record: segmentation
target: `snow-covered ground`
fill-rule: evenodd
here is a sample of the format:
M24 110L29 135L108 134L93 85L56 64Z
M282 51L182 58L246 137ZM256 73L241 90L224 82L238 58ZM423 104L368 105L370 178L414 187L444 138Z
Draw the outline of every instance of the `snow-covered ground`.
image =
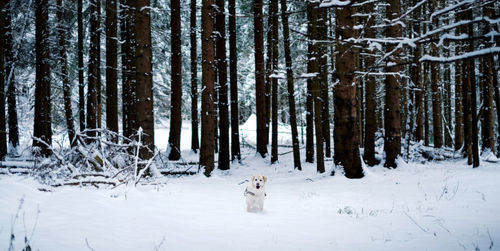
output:
M315 173L315 164L303 164L303 172L293 170L291 153L280 156L280 164L273 165L256 155L252 149L245 148L242 163L233 163L229 171L215 171L210 179L200 175L161 179L155 184L132 186L121 185L113 189L98 189L91 187L70 187L48 188L30 178L21 176L0 176L0 249L8 249L12 230L15 237L13 250L22 250L26 235L33 250L373 250L500 250L500 164L483 163L480 168L472 169L464 161L430 162L423 164L401 162L397 170L389 170L380 166L365 169L366 178L358 180L345 179L337 169L337 176ZM256 174L262 174L268 177L266 202L262 213L246 213L243 193L249 177ZM183 156L196 157L188 152L189 143L184 143ZM22 198L23 202L18 218L14 221ZM330 172L333 165L330 161L325 163ZM183 135L189 135L189 127L183 129ZM290 148L281 148L280 153L289 152ZM169 135L160 129L157 135ZM190 142L189 137L182 140Z

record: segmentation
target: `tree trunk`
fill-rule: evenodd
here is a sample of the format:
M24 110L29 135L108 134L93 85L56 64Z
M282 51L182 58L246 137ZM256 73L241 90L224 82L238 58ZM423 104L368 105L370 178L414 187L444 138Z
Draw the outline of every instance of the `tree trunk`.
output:
M214 104L213 100L214 96L214 83L215 79L214 68L214 49L215 49L212 37L214 22L213 18L214 14L214 8L213 10L214 0L202 1L202 59L202 89L201 126L201 137L200 160L199 159L200 168L204 168L204 173L206 177L210 176L214 168L214 145L213 141L214 137L214 121L213 117L214 109Z
M477 102L475 74L475 66L474 59L467 59L466 64L467 69L466 73L468 83L467 84L467 89L469 97L470 102L466 102L469 104L469 112L468 116L470 119L470 140L471 150L470 154L472 155L472 163L473 167L479 167L479 158L478 139L477 116ZM473 28L473 24L469 24L467 28L467 32L470 38L474 36ZM465 13L465 19L472 20L473 16L472 10L467 10ZM467 51L474 51L474 43L469 43L467 47Z
M463 67L463 62L457 61L454 66L455 68L455 113L454 148L456 152L461 149L463 145L464 141L464 137L463 102L463 88L463 76L464 72L462 71ZM455 55L461 54L463 44L457 43L455 49ZM459 27L456 31L456 35L461 34L463 29ZM459 21L459 15L457 15L457 21Z
M316 146L316 160L317 172L321 173L325 172L324 161L323 141L322 128L322 104L320 95L321 89L319 75L319 53L318 44L314 41L319 39L318 38L317 22L318 16L318 3L312 3L308 2L307 12L309 21L308 26L308 39L311 46L311 57L308 59L311 64L311 71L308 72L316 75L311 79L312 85L312 96L314 104L314 122Z
M142 128L144 134L142 136L142 144L146 147L140 148L139 157L142 159L148 159L152 157L155 151L154 144L154 120L153 105L152 54L151 37L150 0L135 0L136 16L135 16L136 52L136 77L137 83L135 88L136 98L135 104L137 113L137 129Z
M305 161L310 163L314 163L314 113L313 92L312 79L308 78L307 81L306 107L306 157ZM308 43L308 57L307 70L309 73L312 72L312 61L309 59L313 57L312 54L313 48L312 43Z
M320 44L320 80L322 105L322 124L323 142L325 149L325 157L331 157L330 120L329 88L328 79L328 56L327 52L328 48L325 44ZM328 31L328 27L326 23L327 17L327 9L323 8L319 8L319 40L327 40Z
M267 27L266 40L267 44L266 45L266 50L267 52L265 62L266 63L265 68L265 76L266 94L265 92L266 98L266 145L269 145L270 123L271 115L271 111L272 81L270 77L272 72L273 48L272 26L273 24L271 14L270 16L272 1L268 0L268 10Z
M196 16L197 12L196 5L196 0L190 0L190 39L191 49L190 53L191 61L191 123L192 127L191 148L194 153L197 153L199 149L199 136L198 132L199 128L198 111L198 93L197 60L197 41L196 32L197 23Z
M440 65L436 63L431 63L431 80L432 102L433 131L433 136L434 148L441 148L443 144L443 138L442 115L443 112L441 104L441 90L440 69ZM436 43L431 43L431 53L436 56L440 53ZM439 22L438 18L434 18L432 27L436 30L439 26ZM432 9L438 8L437 3L433 2L431 5ZM433 36L433 39L438 39L438 34Z
M283 28L284 48L284 53L286 66L287 78L288 99L290 112L290 120L292 135L293 154L294 160L294 169L302 170L301 166L299 144L297 126L296 116L295 101L294 82L292 66L292 61L290 49L289 26L288 21L288 17L286 13L287 9L286 0L281 0L281 15Z
M271 158L271 163L275 163L278 159L278 78L271 78L272 88L272 135ZM278 63L278 0L270 0L270 18L272 23L270 31L272 35L272 73L277 73Z
M60 65L61 69L61 75L63 86L63 93L64 107L67 127L68 133L69 142L72 147L76 145L75 136L75 132L73 119L71 91L71 82L69 78L67 66L66 38L66 31L67 27L64 18L64 12L65 8L62 0L57 0L57 18L58 24L59 60Z
M225 37L226 33L225 28L226 24L225 19L225 0L216 0L217 9L216 18L216 33L218 33L216 41L216 53L218 73L218 82L220 87L218 95L219 119L219 129L220 133L219 144L220 144L218 158L219 156L218 168L222 170L228 170L230 166L229 131L229 121L228 100L227 93L228 93L227 76L226 41Z
M356 61L351 59L357 58L356 51L349 44L339 41L337 48L338 51L336 60L337 78L340 82L335 86L334 99L334 126L335 130L334 141L335 150L334 157L335 164L343 166L347 178L361 178L365 175L363 173L359 151L358 127L356 126L357 120L357 115L356 88L354 71L356 70ZM357 12L355 7L336 8L337 25L336 30L336 38L349 39L355 36L354 24L356 24L354 14Z
M4 64L5 52L4 48L5 44L4 35L5 37L4 16L5 12L4 11L5 5L3 0L0 3L0 160L4 160L7 153L7 143L5 123L5 92L4 94L5 86L5 77ZM37 8L40 8L40 3L37 2ZM39 43L38 39L36 40L38 46L38 42ZM37 21L37 29L39 24Z
M387 75L385 79L386 90L385 103L385 111L384 115L385 123L385 129L384 150L386 154L386 161L384 166L392 168L397 168L396 158L401 154L401 148L400 97L400 85L401 81L400 77L394 74L395 75ZM386 14L388 19L392 20L397 18L401 15L400 0L391 0L388 5ZM386 67L386 72L398 73L401 68L397 65L399 62L399 50L394 53L387 59L394 65ZM386 33L387 37L396 38L402 36L402 29L400 25L393 25L386 28ZM394 45L388 45L388 51L392 51L394 49Z
M237 58L236 35L236 19L235 4L235 0L229 0L228 6L229 10L229 32L230 66L230 89L231 111L231 160L238 159L239 162L241 159L241 155L239 137L239 114L238 109L239 105L238 100L237 70Z
M84 77L84 66L83 53L84 49L83 44L84 37L83 30L83 17L82 0L78 0L77 6L78 12L77 16L78 30L78 68L79 94L79 98L78 109L79 119L80 131L85 130L86 121L85 120L85 97L84 90L85 86Z
M118 103L117 82L118 54L117 19L117 0L106 0L106 125L108 130L118 133ZM118 139L114 138L115 142Z
M257 152L261 154L262 157L266 157L267 153L267 142L266 137L267 133L266 114L266 93L265 78L264 55L263 32L262 9L262 0L254 0L254 29L255 59L256 90L256 100L257 122Z
M482 109L483 118L482 125L482 150L489 149L493 152L495 151L495 135L494 131L495 123L494 104L493 106L494 96L494 75L497 75L497 71L495 71L495 62L493 56L488 56L483 59L483 74L482 72L483 78ZM494 3L492 2L483 8L483 15L488 16L486 17L494 18ZM495 31L494 27L490 27L489 23L483 26L483 33L485 34ZM484 48L490 48L495 46L495 44L488 41L488 38L484 43Z
M135 87L136 79L136 59L135 54L136 50L135 37L135 3L131 0L123 0L122 7L121 41L123 39L122 50L122 97L123 133L125 137L130 137L135 133L136 125Z
M377 130L376 105L376 82L375 77L368 75L365 82L365 97L366 101L365 120L365 135L364 156L363 154L364 159L369 166L373 166L379 163L375 157L375 134ZM375 25L375 16L369 16L366 25L365 36L368 38L375 38L375 31L371 27ZM372 56L365 56L364 58L365 66L372 66L375 62L375 58ZM372 13L374 9L374 3L367 3L365 6L365 13Z
M179 160L181 156L180 147L182 120L182 67L181 36L180 0L171 0L171 49L172 53L171 60L171 76L172 80L171 85L171 98L169 142L168 148L169 156L169 160Z
M17 112L17 93L16 88L14 60L15 60L14 55L18 53L14 52L13 48L12 21L12 5L11 0L5 0L4 25L4 33L5 51L4 49L5 57L5 85L7 85L7 93L8 113L9 143L12 147L15 153L17 147L19 144L18 117Z
M35 41L36 59L35 102L34 135L33 146L39 148L41 155L46 156L51 154L50 146L52 142L51 117L51 96L50 67L49 61L50 55L49 37L50 33L48 25L48 21L49 17L48 12L48 0L36 0L35 3L36 42ZM5 144L5 116L2 111L0 114L0 124L4 128L0 128L0 156L5 156L3 149ZM0 110L4 111L4 107L3 80L0 89Z
M100 25L99 15L100 9L100 0L90 0L90 37L88 71L88 80L87 103L87 116L86 121L87 123L86 128L90 130L86 133L90 137L94 137L97 135L95 129L97 128L98 112L98 88L100 85L98 84L100 72L99 66L100 42L100 31L99 33ZM93 139L89 139L89 142L93 142Z

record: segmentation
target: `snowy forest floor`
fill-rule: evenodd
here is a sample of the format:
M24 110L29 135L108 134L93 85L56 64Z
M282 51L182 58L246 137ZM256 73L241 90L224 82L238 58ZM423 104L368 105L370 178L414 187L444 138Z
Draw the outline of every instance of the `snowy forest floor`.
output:
M269 160L260 158L251 148L243 148L243 163L233 163L229 171L214 170L212 177L207 178L201 174L191 176L159 178L154 184L121 186L111 189L87 187L46 187L28 176L0 175L0 249L8 249L10 243L14 244L14 250L22 250L26 236L33 250L372 250L500 250L500 195L499 191L500 169L498 164L483 162L479 168L473 169L462 160L405 164L401 160L397 169L391 171L381 166L365 167L365 179L349 180L338 169L335 176L329 176L334 164L330 161L325 164L329 170L324 174L317 174L315 164L303 163L303 171L293 170L292 153L281 155L279 164L270 165ZM243 193L250 177L257 174L267 175L265 207L263 213L247 213ZM194 159L195 155L186 150L183 154ZM280 153L289 152L290 148L280 148ZM16 237L10 242L11 234Z

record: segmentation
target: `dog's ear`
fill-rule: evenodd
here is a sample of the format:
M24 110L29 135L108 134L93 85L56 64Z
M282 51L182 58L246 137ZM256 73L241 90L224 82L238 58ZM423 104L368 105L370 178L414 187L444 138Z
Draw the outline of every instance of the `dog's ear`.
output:
M267 183L267 177L266 176L262 176L265 183L266 181Z
M252 184L253 183L255 178L255 176L252 176L251 179Z

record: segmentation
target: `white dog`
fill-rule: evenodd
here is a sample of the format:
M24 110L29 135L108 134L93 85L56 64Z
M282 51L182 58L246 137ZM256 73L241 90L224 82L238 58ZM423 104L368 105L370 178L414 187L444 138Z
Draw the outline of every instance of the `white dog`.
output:
M261 211L263 210L264 200L266 195L264 187L265 187L265 183L267 182L267 177L265 176L252 176L251 181L251 182L247 187L244 193L245 198L246 196L247 211L249 212L257 210L257 211Z

